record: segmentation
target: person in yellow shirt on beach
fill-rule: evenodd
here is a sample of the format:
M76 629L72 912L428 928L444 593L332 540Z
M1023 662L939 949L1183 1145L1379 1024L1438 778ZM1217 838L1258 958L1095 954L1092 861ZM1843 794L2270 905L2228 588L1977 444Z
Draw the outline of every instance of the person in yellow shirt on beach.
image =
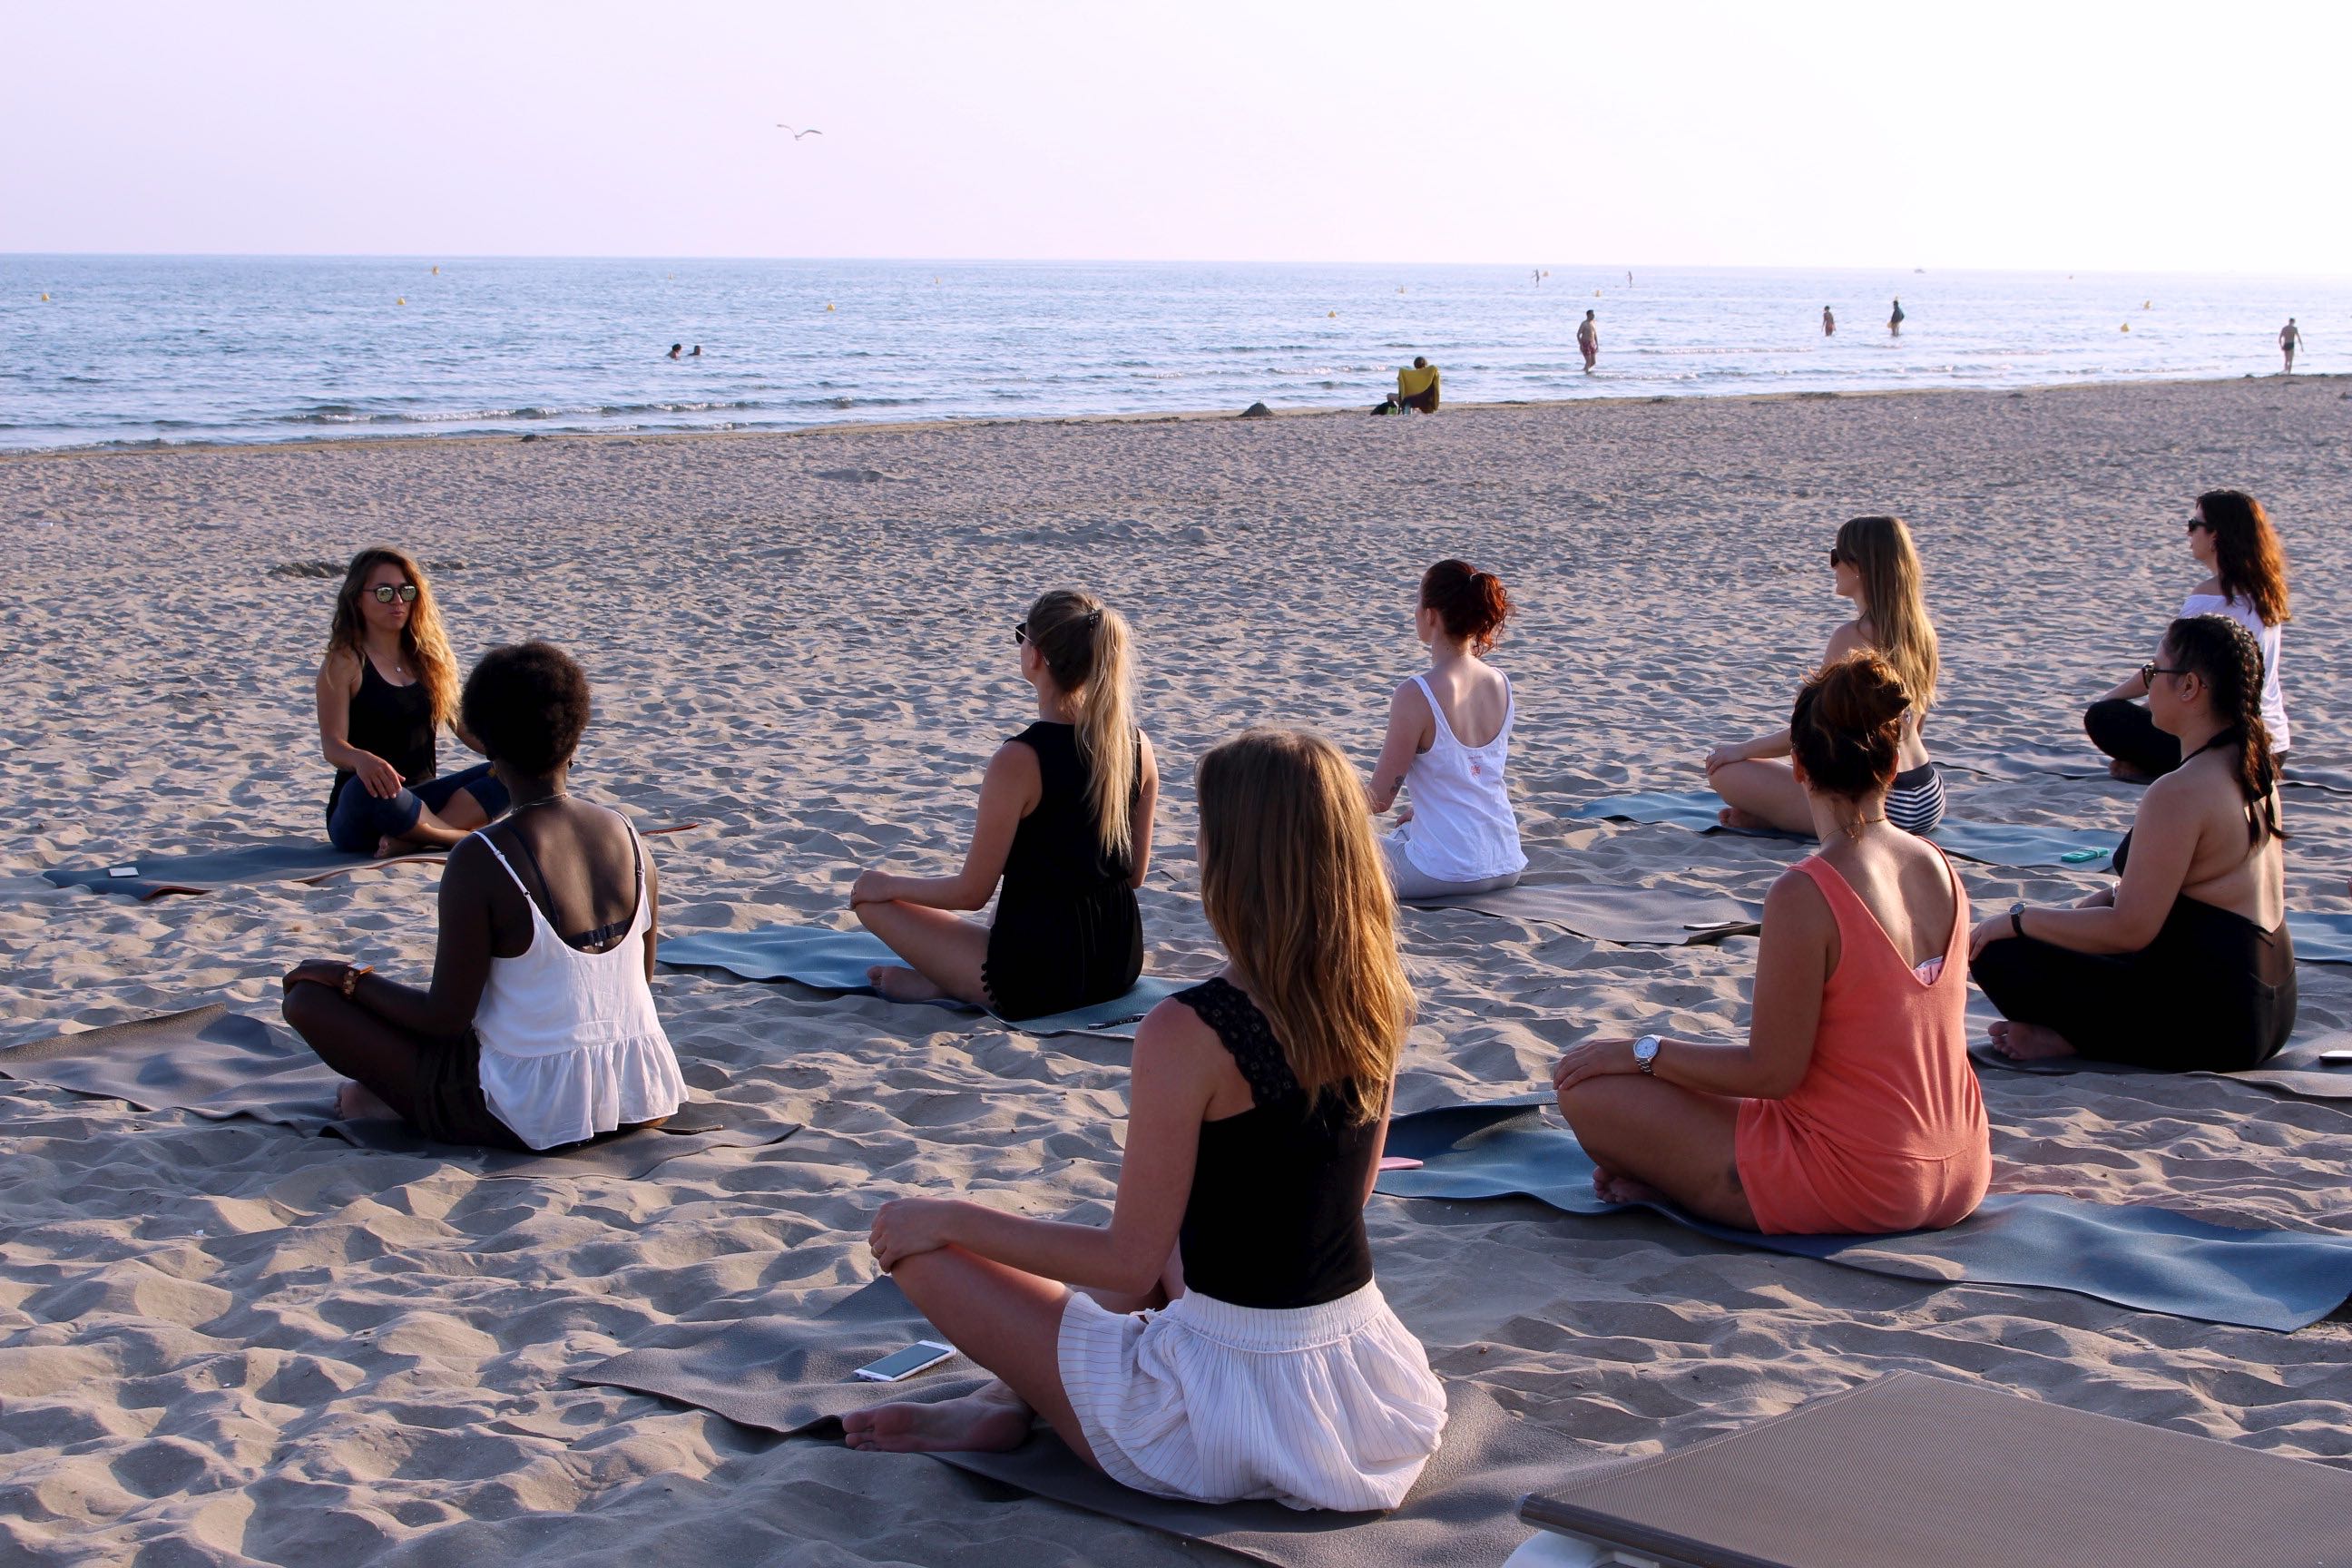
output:
M1397 392L1389 398L1390 406L1396 409L1411 408L1424 413L1435 413L1440 405L1440 369L1423 357L1416 356L1411 366L1399 369Z

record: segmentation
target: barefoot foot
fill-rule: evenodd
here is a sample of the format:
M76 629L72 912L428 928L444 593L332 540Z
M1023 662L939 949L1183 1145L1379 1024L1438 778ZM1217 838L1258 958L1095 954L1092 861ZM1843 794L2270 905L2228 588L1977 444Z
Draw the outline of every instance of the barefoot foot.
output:
M2023 1061L2061 1058L2076 1055L2074 1048L2055 1030L2044 1026L2003 1020L1991 1024L1988 1030L1990 1045L1995 1051L2011 1059Z
M335 1103L338 1120L398 1120L398 1113L377 1095L360 1083L347 1080L340 1086Z
M947 1451L999 1452L1016 1448L1029 1438L1034 1413L1002 1384L961 1397L932 1403L896 1402L844 1415L845 1443L855 1449L894 1452Z
M877 964L867 969L867 980L876 991L887 999L902 1004L935 1000L948 994L943 989L919 972L904 966Z
M1727 806L1718 811L1718 821L1724 827L1750 832L1766 832L1773 830L1773 825L1768 821L1736 806Z
M1602 1201L1613 1204L1632 1205L1662 1201L1662 1194L1655 1189L1641 1182L1606 1170L1596 1168L1593 1183L1595 1193Z

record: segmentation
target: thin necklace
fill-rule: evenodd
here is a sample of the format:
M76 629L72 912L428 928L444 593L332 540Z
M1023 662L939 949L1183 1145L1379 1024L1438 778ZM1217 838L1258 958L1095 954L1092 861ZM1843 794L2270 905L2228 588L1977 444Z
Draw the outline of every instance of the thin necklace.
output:
M1850 841L1858 841L1864 828L1872 825L1887 823L1888 818L1883 815L1877 817L1863 817L1850 825L1841 825L1843 830Z
M514 803L510 807L509 815L513 816L529 809L569 798L568 791L559 787L550 794L526 801Z

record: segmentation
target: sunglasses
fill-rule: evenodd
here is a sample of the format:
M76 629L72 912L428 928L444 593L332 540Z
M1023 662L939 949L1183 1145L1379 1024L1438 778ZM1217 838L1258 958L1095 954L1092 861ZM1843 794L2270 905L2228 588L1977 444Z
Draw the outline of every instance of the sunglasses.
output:
M2159 666L2151 661L2139 667L2139 673L2144 685L2151 688L2156 675L2167 675L2179 676L2193 672L2186 668L2168 668Z
M2201 530L2210 531L2210 525L2200 517L2193 516L2186 521L2186 530L2192 532Z
M1029 639L1029 633L1025 619L1016 623L1013 631L1013 640L1016 646L1025 645Z
M1832 546L1828 552L1829 563L1834 568L1844 563L1848 563L1847 558L1843 556L1838 548Z
M377 585L370 591L377 603L386 605L394 603L395 599L404 604L415 603L418 595L418 589L414 584L404 584L398 585L383 584Z

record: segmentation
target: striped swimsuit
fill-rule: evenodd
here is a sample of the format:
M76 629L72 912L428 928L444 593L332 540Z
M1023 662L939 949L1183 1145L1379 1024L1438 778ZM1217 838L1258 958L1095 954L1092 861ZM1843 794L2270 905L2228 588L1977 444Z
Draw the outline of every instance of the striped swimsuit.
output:
M1931 832L1942 821L1946 805L1946 794L1940 772L1932 761L1896 774L1886 800L1887 819L1892 825L1908 833L1923 836Z

